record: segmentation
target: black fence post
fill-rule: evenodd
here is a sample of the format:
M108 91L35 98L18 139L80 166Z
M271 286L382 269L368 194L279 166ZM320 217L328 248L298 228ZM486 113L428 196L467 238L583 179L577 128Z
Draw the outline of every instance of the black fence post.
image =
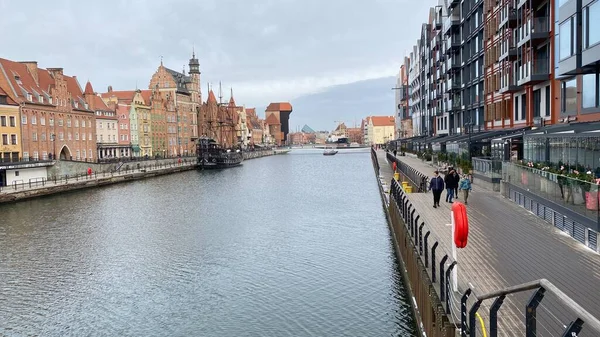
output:
M581 332L584 322L584 321L578 318L576 320L571 322L565 331L562 336L565 337L569 337L578 336L579 332Z
M428 238L431 233L430 231L427 231L426 235L425 233L424 243L425 267L428 268L429 266L429 258L428 260L429 255L428 242Z
M423 221L422 223L419 227L418 243L419 247L419 255L423 255L423 245L422 247L423 241L423 235L422 231L425 224Z
M535 337L537 333L537 324L536 310L544 296L545 292L544 288L540 287L531 297L527 304L526 309L526 337Z
M467 337L467 301L472 291L469 287L464 293L462 297L461 298L461 337Z
M440 275L440 301L444 302L446 298L445 290L446 290L445 284L444 269L444 265L448 258L448 257L447 253L441 260L439 265Z
M490 327L490 337L497 337L498 331L497 313L502 305L506 296L507 295L503 295L498 297L497 297L490 308L490 319L489 323Z
M457 261L453 261L448 268L445 273L446 285L446 314L450 314L451 309L450 300L450 290L451 292L450 285L450 280L451 272L455 266Z
M420 215L417 215L414 220L414 227L412 232L411 230L411 236L418 238L418 224L420 217ZM418 244L417 240L415 240L417 243Z
M440 242L436 241L431 250L432 274L432 283L435 283L436 281L436 256L435 252L437 247L439 243Z
M416 227L415 218L415 214L416 210L413 205L413 207L412 210L410 214L410 224L411 237L414 237L414 228Z
M482 302L482 300L477 300L473 305L469 313L469 337L476 337L477 333L476 326L476 314L479 309Z

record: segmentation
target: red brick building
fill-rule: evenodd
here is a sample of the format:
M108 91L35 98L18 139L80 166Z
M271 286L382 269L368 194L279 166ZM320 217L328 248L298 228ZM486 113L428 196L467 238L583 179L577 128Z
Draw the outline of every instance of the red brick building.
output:
M38 68L37 62L16 62L0 58L0 86L7 94L10 99L20 104L22 155L24 159L46 159L79 160L84 161L95 160L96 141L95 116L93 111L89 109L88 104L84 98L83 91L75 76L66 76L61 68L50 68L46 69Z

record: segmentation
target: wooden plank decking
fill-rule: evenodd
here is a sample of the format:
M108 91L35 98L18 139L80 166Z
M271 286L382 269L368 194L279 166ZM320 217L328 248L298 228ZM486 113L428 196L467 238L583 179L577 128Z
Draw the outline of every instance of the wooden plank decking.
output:
M460 293L472 284L476 292L483 293L539 279L546 278L591 313L600 317L600 256L532 214L493 191L474 186L467 206L470 225L470 234L468 246L458 252L458 280ZM444 202L445 194L443 192L440 208L434 209L432 193L413 193L408 196L421 218L439 241L438 252L443 251L451 257L451 227L446 225L450 220L450 204ZM507 297L499 313L499 336L524 336L524 306L532 292ZM575 317L565 308L558 305L556 300L547 295L538 310L538 336L554 336ZM410 166L430 177L435 168L418 159L407 156L398 158ZM391 181L393 174L383 151L378 151L377 156L381 168L380 173L387 181ZM584 325L584 329L580 336L599 336L600 332L586 330ZM485 317L491 301L483 304L479 312ZM461 294L453 294L453 300L458 301Z

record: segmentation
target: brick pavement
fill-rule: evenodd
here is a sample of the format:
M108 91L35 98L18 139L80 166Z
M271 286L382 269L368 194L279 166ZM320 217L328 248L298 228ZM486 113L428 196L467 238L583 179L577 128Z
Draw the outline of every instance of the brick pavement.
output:
M600 294L597 290L600 285L600 256L524 209L505 199L498 193L474 186L474 191L469 198L468 213L470 224L470 236L467 248L458 250L459 276L459 290L465 290L469 284L474 286L476 292L482 293L543 278L546 278L591 313L600 316ZM445 194L442 195L442 207L437 209L432 208L432 193L416 193L408 196L422 218L440 241L440 248L450 254L451 238L451 228L445 224L450 220L450 204L443 202ZM532 293L528 292L508 297L499 314L500 335L522 335L520 327L523 327L525 302ZM560 328L559 321L566 325L575 317L557 305L557 301L548 295L538 310L539 326L539 335L554 335ZM407 156L399 159L410 166L430 176L434 168L418 159ZM585 327L580 336L598 336L600 332L585 331ZM482 315L487 308L484 304L479 311ZM385 158L385 153L379 150L378 157Z

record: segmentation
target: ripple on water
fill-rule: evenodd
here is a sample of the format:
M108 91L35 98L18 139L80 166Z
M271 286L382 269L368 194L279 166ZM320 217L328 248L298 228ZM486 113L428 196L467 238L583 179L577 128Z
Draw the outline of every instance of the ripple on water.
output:
M319 151L295 151L289 154L245 162L242 167L219 172L195 171L2 206L3 221L0 225L0 335L82 336L87 335L143 336L407 336L413 334L413 323L408 302L393 253L368 152L341 154L325 159Z

